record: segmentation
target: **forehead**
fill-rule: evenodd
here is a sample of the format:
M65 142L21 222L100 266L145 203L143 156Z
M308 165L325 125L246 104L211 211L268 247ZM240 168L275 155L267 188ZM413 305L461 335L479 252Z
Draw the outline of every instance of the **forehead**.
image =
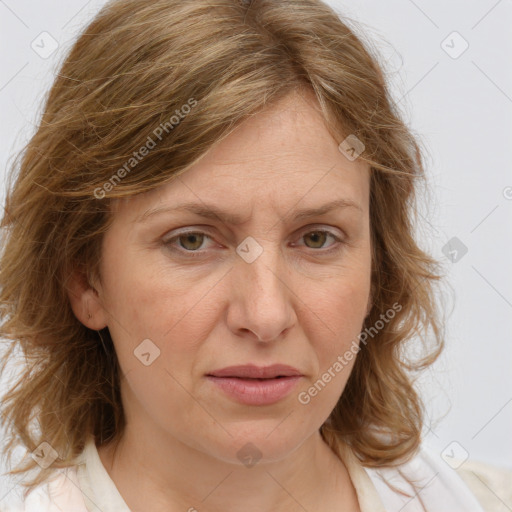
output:
M248 118L227 137L216 144L197 162L181 175L147 193L121 201L130 205L128 210L139 218L146 208L186 201L213 204L233 210L245 211L248 216L253 212L268 205L277 211L305 207L316 207L337 199L345 199L359 204L362 211L367 211L369 199L369 167L362 159L349 160L338 148L343 136L338 140L332 137L325 125L316 99L310 94L292 93L279 102ZM120 204L120 213L129 207Z

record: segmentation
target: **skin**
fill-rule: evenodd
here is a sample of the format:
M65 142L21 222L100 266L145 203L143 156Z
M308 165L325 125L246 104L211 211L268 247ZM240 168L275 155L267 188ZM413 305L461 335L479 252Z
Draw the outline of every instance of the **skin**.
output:
M328 133L312 93L291 93L279 103L247 120L183 175L151 192L116 201L114 223L104 239L100 282L88 287L77 273L69 296L76 317L91 329L109 328L122 371L121 393L128 426L115 453L109 444L98 448L99 457L130 509L136 512L150 510L247 511L359 510L356 494L345 467L320 436L319 429L339 401L356 357L305 406L298 401L298 394L310 388L356 340L370 307L371 252L369 210L369 167L359 159L350 162L338 149L339 142ZM252 363L261 366L282 362L298 369L304 374L294 391L276 404L261 406L243 405L232 400L204 377L207 372L232 365ZM157 214L140 223L137 218L154 207L174 207L179 200L205 203L242 216L243 222L235 225L185 212ZM359 206L336 209L324 215L293 221L293 213L300 208L317 207L344 197ZM235 248L250 235L264 250L251 264L238 255ZM133 352L148 337L160 349L160 355L146 367ZM262 458L250 469L240 462L236 452L249 442L258 448ZM183 229L207 234L195 240L181 236ZM331 235L313 233L325 229L344 241L339 243ZM194 251L204 254L194 259L190 254Z

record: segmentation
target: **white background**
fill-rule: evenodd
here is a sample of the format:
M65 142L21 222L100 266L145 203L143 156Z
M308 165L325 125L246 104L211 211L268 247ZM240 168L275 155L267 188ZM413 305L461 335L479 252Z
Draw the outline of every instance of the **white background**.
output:
M428 172L434 194L422 212L430 234L421 243L445 263L453 293L446 330L446 350L443 356L420 381L429 417L425 432L427 443L441 454L446 448L456 456L463 456L512 469L512 174L510 160L512 144L512 0L455 1L437 0L367 0L356 2L329 0L329 4L358 23L386 59L395 97L399 100L407 123L421 138L428 149ZM66 51L80 29L105 2L101 0L62 0L50 2L27 0L0 0L0 108L0 167L2 175L13 156L30 137L39 114L41 102ZM59 42L58 50L44 60L30 46L44 30ZM443 253L442 248L453 237L457 237L469 251L454 264ZM0 500L6 491L0 486ZM465 44L470 46L459 56ZM3 202L3 185L0 196Z

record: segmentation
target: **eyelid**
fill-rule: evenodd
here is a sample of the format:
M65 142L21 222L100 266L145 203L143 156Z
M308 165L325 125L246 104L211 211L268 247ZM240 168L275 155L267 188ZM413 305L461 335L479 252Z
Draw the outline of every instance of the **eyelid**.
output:
M331 229L335 229L341 232L341 236L344 237L346 236L345 232L340 228L336 228L325 224L312 224L295 231L302 234L307 233L314 231L325 231L330 233L334 236L339 236L332 232ZM173 237L165 238L169 239L186 234L190 233L194 233L206 234L211 237L214 236L211 234L213 230L210 230L208 226L201 226L201 225L196 228L182 228L185 230L181 232L179 227ZM175 232L173 230L167 233Z
M326 224L313 224L305 227L298 231L302 234L317 231L324 231L329 233L336 237L342 238L346 236L345 232L341 228L337 228ZM332 231L335 230L339 231L342 235L338 235Z
M298 239L302 239L305 234L318 232L326 233L335 239L335 243L330 246L326 248L318 249L309 249L315 252L327 254L336 250L339 249L339 245L346 244L346 240L345 233L341 236L337 234L333 233L333 231L329 229L325 229L324 226L315 228L314 226L300 232L301 236Z
M209 232L203 228L199 229L189 229L182 231L176 232L173 236L169 237L165 236L162 240L164 244L169 247L173 250L177 250L178 252L190 254L197 253L199 254L205 251L205 249L198 251L186 251L185 249L177 248L171 246L171 242L181 237L189 234L193 234L204 235L212 240L213 240L213 236Z
M308 248L315 252L326 254L337 249L338 245L346 243L346 235L341 229L337 228L342 234L341 236L333 232L333 226L331 229L327 229L325 224L314 224L306 226L300 230L298 232L300 236L299 239L305 235L314 232L322 232L326 233L334 238L335 243L327 248L314 249ZM213 240L213 236L205 226L200 226L202 227L185 229L182 231L178 230L172 237L163 237L163 243L171 250L182 254L191 255L203 255L208 249L204 249L193 251L188 251L184 249L172 246L171 242L182 236L189 234L197 234L204 235L212 240Z

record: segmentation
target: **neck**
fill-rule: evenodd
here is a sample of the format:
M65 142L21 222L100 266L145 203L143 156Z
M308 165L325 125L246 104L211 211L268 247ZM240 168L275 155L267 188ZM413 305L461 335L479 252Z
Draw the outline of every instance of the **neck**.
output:
M136 512L147 510L149 502L153 512L176 510L188 511L231 512L242 510L249 512L273 511L279 512L327 510L341 507L346 503L354 503L355 493L345 466L324 441L318 431L288 456L275 462L258 462L251 467L220 460L181 442L166 433L142 435L140 429L127 427L115 451L109 445L98 448L101 461L130 509ZM140 439L152 439L144 444Z

